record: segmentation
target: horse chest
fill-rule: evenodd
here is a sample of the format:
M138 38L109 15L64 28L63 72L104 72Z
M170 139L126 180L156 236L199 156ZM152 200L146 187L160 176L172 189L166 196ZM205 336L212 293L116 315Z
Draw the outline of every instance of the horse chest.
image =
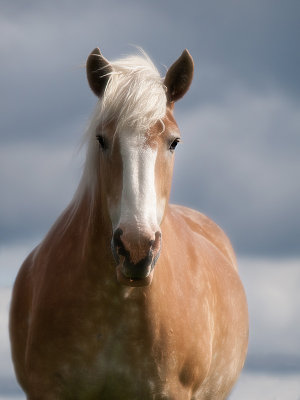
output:
M89 366L84 370L79 366L81 376L78 382L84 391L94 387L95 392L105 399L138 399L142 398L147 399L170 397L170 387L188 391L195 381L201 379L201 375L206 373L206 359L197 351L191 352L190 349L195 347L185 329L172 329L172 324L167 323L160 313L153 314L153 310L148 308L143 298L128 298L119 300L115 298L115 304L101 310L101 316L88 335L94 339L85 343L95 344L88 349ZM202 342L197 338L197 342L206 347ZM87 398L86 392L82 398Z
M148 326L145 316L145 310L139 302L128 300L121 303L116 298L109 308L102 307L100 313L94 321L88 324L84 334L91 340L82 337L81 342L85 343L81 349L81 356L78 360L77 368L72 371L69 382L74 382L74 375L76 379L76 392L83 392L82 398L89 398L89 393L100 395L104 399L117 399L121 398L128 399L152 398L151 394L155 389L158 376L157 366L153 364L151 342Z
M79 350L79 356L75 363L72 355L68 369L69 373L65 381L71 386L76 388L76 393L82 393L82 398L86 399L90 397L101 395L102 399L142 399L163 398L169 391L170 382L178 381L178 385L182 387L178 377L186 367L176 347L176 333L169 327L161 327L159 313L155 318L148 308L143 295L137 298L128 296L124 298L116 298L110 302L110 307L98 307L98 316L95 308L88 318L88 322L81 338L78 337L76 346Z

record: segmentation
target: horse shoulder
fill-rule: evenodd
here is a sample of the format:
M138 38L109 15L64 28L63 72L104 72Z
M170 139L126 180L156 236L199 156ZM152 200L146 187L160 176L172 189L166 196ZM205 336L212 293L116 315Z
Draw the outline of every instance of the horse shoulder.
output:
M206 240L229 261L230 265L237 271L237 263L234 251L229 239L223 230L212 220L202 213L187 207L176 205L170 205L168 211L173 223L175 223L179 231L182 230L183 234L186 235L188 230L201 236L202 239Z
M244 291L238 274L235 256L229 240L220 227L203 214L185 207L170 205L166 222L166 233L176 230L172 239L177 243L176 247L181 247L179 251L174 250L177 263L181 263L184 267L178 269L180 277L180 288L185 287L185 294L189 300L188 305L189 313L196 324L193 328L193 334L202 339L198 353L194 345L194 354L203 357L201 351L203 347L202 338L207 337L206 343L210 341L211 345L207 349L210 354L206 378L199 387L196 398L204 398L206 392L208 398L226 398L242 367L247 349L248 337L248 323L247 304ZM195 364L191 363L188 371L195 370ZM181 330L183 331L186 322L182 324ZM197 298L195 308L191 307ZM185 321L185 317L180 319ZM193 296L188 295L192 292Z

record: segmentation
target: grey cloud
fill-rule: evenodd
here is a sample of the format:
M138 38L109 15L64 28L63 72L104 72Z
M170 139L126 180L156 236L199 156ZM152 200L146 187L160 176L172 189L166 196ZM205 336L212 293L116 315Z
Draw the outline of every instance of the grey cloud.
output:
M231 400L266 400L277 399L292 400L299 399L300 388L299 377L298 373L292 374L282 374L266 372L267 373L261 373L244 371L238 381L234 389L229 398Z
M241 277L244 284L248 300L250 321L250 331L249 350L245 368L249 370L276 372L299 373L300 369L300 344L299 340L300 330L299 310L300 302L299 288L300 280L300 269L299 259L244 259L239 259Z
M3 114L1 122L1 136L3 141L27 140L31 138L38 141L47 141L46 131L49 126L54 130L60 125L71 119L76 115L87 116L96 100L89 90L85 76L84 63L89 52L96 46L100 46L108 59L118 57L125 52L134 51L130 43L147 45L148 40L143 40L143 36L150 35L148 19L156 22L162 29L155 29L156 36L165 36L161 30L171 28L157 11L151 7L133 2L116 2L116 7L100 5L98 1L93 3L88 8L86 4L73 2L71 9L68 2L62 2L59 8L53 7L52 3L36 2L32 7L26 10L9 5L0 18L1 33L0 46L2 54L2 73L0 81L4 95L0 98L0 104ZM133 25L130 20L136 21Z
M69 146L64 145L60 148L30 144L24 145L17 145L3 146L0 150L0 166L1 172L0 176L1 186L8 188L1 193L0 228L1 243L7 243L29 237L34 238L38 236L42 238L71 199L79 180L82 160L75 156L74 143Z
M88 52L96 45L100 45L108 59L130 51L129 43L142 45L158 63L170 65L185 46L190 49L196 61L195 81L188 99L182 107L196 100L222 97L224 91L236 82L243 82L259 91L275 85L299 97L299 80L295 78L299 69L299 54L296 40L300 32L298 20L300 6L298 2L288 0L283 7L272 1L240 3L232 2L190 2L188 12L183 13L180 2L132 2L114 1L108 5L93 1L84 3L64 1L57 7L50 3L32 1L25 9L20 2L7 2L2 10L0 43L2 55L2 71L1 86L7 94L2 97L1 106L4 118L1 133L6 132L6 140L16 138L20 131L39 140L39 132L43 131L43 125L48 124L54 127L78 113L85 115L89 112L93 100L88 91L83 72L79 68L85 61ZM220 69L217 81L203 72Z
M244 253L277 254L300 254L300 186L296 179L297 171L300 171L300 161L298 153L300 146L300 125L298 107L280 95L263 97L244 91L240 88L237 93L233 92L222 105L209 104L196 108L188 113L179 115L178 119L181 123L183 141L182 148L178 148L172 197L174 202L187 204L204 212L211 216L229 233L238 252Z

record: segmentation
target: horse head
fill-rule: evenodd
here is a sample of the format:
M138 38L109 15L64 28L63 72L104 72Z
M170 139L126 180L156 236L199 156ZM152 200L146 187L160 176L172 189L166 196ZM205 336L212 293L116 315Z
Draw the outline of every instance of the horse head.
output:
M180 139L180 133L173 115L174 102L184 96L190 86L193 75L193 60L186 49L175 63L169 68L163 80L147 56L132 57L118 61L110 62L104 58L99 49L95 48L87 59L87 76L90 87L100 100L94 120L94 148L98 139L98 148L94 156L98 160L99 174L98 180L102 201L102 207L106 208L112 227L111 249L117 265L117 278L120 283L130 286L145 286L151 284L154 267L159 257L162 244L161 226L168 202L170 192L174 158L174 151Z

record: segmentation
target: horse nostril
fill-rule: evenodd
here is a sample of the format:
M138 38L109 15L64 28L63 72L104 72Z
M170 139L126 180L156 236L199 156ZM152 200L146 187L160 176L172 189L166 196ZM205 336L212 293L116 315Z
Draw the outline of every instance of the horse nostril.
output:
M117 228L113 235L113 245L115 250L118 255L126 256L128 253L125 248L123 243L121 239L122 233L123 235L123 231L121 228Z
M155 250L160 243L161 236L161 232L160 231L156 231L158 232L155 232L155 239L150 240L149 243L151 249L154 250Z
M120 238L123 233L123 230L121 228L117 228L114 233L113 236L114 245L118 246L117 245L121 242L121 239Z

